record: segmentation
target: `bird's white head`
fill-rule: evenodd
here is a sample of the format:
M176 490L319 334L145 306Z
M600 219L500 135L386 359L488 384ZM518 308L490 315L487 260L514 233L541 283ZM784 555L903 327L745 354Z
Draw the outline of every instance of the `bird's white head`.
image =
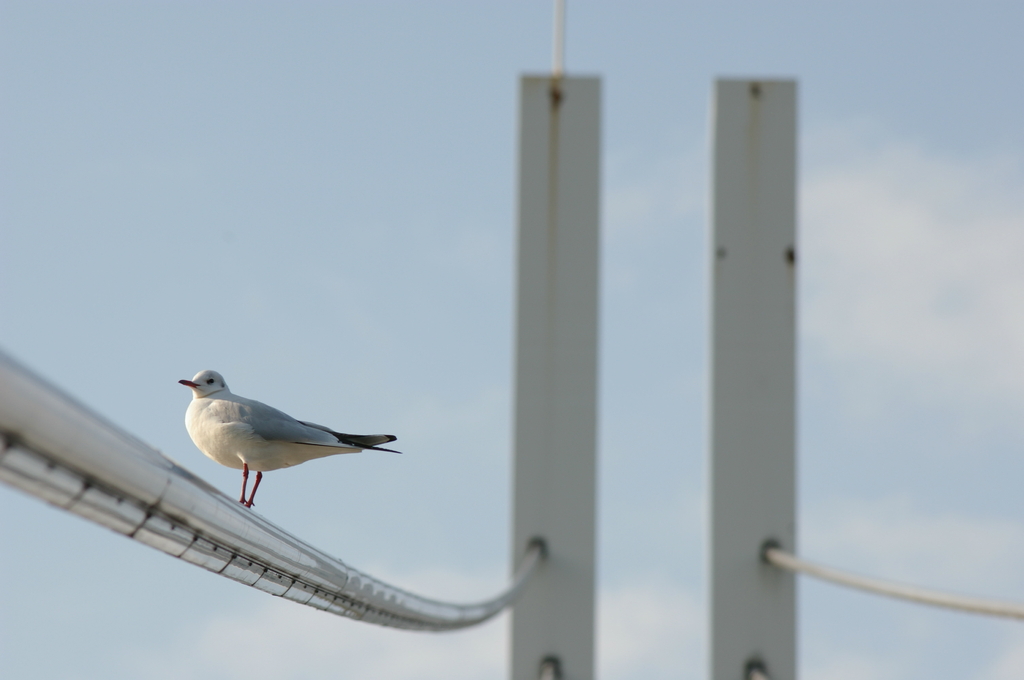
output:
M205 370L196 374L192 380L181 380L178 382L191 388L193 392L194 398L202 398L221 391L229 391L223 377L218 372L211 370Z

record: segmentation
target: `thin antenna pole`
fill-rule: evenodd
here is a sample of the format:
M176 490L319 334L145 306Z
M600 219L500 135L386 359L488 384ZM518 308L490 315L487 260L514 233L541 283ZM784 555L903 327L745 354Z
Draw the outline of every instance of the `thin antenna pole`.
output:
M565 27L565 0L554 0L553 66L552 73L553 78L558 79L562 78L564 74Z

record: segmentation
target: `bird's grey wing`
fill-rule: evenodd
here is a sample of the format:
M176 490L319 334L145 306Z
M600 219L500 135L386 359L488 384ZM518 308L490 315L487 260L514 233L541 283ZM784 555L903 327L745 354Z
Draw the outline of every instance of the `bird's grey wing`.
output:
M326 446L345 448L335 437L317 428L312 428L277 409L257 401L240 399L236 402L238 409L238 419L251 427L254 433L268 442L280 442Z
M320 430L333 436L335 433L329 428L325 426L315 423L307 421L297 421L306 426Z

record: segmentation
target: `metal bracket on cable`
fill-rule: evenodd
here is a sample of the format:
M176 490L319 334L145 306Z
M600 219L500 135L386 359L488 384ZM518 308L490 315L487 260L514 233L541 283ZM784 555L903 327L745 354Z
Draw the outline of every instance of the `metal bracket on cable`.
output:
M744 675L744 680L771 680L764 663L760 658L754 657L749 660L746 665Z
M761 560L780 569L805 574L823 580L849 587L891 597L940 607L985 615L1024 619L1024 604L1019 603L963 596L858 575L803 560L782 549L778 541L769 538L762 545L760 551Z
M539 680L562 680L562 675L560 659L555 656L547 656L541 661L539 669Z
M0 352L0 481L173 556L268 593L338 615L390 627L436 631L458 629L484 622L512 604L548 553L543 539L535 538L529 542L510 585L492 599L470 604L455 604L425 598L384 583L315 548L236 502L154 449L100 417Z

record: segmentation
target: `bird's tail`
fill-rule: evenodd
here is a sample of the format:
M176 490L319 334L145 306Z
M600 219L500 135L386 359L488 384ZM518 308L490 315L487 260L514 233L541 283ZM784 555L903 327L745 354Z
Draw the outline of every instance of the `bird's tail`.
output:
M381 444L397 440L396 436L383 434L373 435L355 435L336 432L325 426L310 422L302 421L297 421L305 425L318 429L328 433L336 437L339 443L363 449L377 450L395 453L401 453L401 452L377 446Z
M366 449L377 450L397 453L401 452L381 447L379 445L397 440L397 437L390 435L354 435L334 432L334 435L338 438L339 442L349 445L357 446Z

